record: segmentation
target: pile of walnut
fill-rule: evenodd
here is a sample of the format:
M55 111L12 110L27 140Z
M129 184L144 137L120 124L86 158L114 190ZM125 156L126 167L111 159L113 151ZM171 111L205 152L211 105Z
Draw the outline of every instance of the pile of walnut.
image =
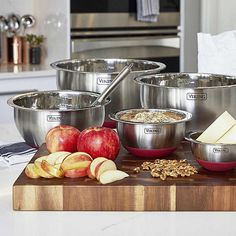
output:
M165 180L168 176L177 178L176 177L180 176L182 177L194 175L197 171L195 167L190 165L185 159L183 160L173 160L157 159L153 162L148 162L150 161L145 162L140 166L142 167L135 167L134 172L138 173L142 170L146 171L150 171L152 177L158 177L162 180Z

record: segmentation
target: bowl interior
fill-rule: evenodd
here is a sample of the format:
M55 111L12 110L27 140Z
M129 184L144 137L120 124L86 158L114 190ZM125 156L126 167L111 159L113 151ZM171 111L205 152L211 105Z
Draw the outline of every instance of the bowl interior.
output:
M48 91L46 92L38 92L25 94L17 96L13 101L14 105L24 108L42 110L74 110L81 109L89 107L94 100L98 97L98 94L88 93L84 92L54 91Z
M133 64L132 71L140 71L157 69L161 66L157 64L159 63L142 60L128 60L122 59L118 60L110 59L104 60L100 59L94 60L95 59L92 59L88 60L75 60L60 62L56 64L57 68L58 69L71 70L69 71L92 73L117 73L121 71L127 64L132 62Z
M190 133L189 136L191 139L195 140L204 132L202 131L198 131L196 132Z
M199 74L194 74L196 73L191 74L181 73L180 74L176 73L177 74L162 74L139 78L139 81L142 83L155 86L175 87L188 88L214 87L223 86L236 85L236 79L233 77L221 75Z

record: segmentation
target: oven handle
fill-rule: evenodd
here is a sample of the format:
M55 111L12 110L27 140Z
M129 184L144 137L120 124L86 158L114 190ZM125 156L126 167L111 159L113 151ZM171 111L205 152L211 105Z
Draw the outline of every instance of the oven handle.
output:
M139 38L135 38L125 37L114 39L109 38L105 38L101 39L101 38L91 40L91 39L82 40L80 39L72 39L71 43L72 49L72 53L77 52L81 52L89 50L93 50L107 48L127 47L140 46L157 46L170 47L179 49L180 47L180 37L177 36L173 37L151 37L145 36L147 37Z

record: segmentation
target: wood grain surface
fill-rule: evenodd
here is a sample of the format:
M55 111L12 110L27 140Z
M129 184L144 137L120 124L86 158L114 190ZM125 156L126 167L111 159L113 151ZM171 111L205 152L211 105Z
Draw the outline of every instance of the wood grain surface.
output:
M22 172L14 184L13 189L13 210L69 210L92 211L236 211L236 170L225 172L210 172L200 167L191 154L190 148L187 142L183 142L176 152L165 159L186 159L198 169L198 174L188 177L181 177L175 178L169 177L164 181L156 178L152 178L149 172L142 172L135 174L132 170L141 164L148 159L142 159L133 156L122 150L116 161L118 168L128 173L130 177L124 179L107 185L103 185L98 182L87 177L74 179L66 178L59 179L55 178L51 179L30 179ZM44 144L35 155L31 161L32 162L38 157L48 153Z

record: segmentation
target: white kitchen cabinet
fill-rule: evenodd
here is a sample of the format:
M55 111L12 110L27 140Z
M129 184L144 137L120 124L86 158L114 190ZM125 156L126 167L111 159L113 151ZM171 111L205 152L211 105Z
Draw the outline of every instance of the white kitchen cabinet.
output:
M0 108L1 112L0 119L0 124L7 123L13 123L14 121L13 108L11 107L7 104L7 100L11 97L15 95L33 91L48 90L53 90L57 89L56 82L56 78L55 71L51 71L53 72L46 73L42 72L40 76L40 72L35 74L33 72L29 73L9 74L9 77L6 72L4 78L4 74L1 74L0 79Z

